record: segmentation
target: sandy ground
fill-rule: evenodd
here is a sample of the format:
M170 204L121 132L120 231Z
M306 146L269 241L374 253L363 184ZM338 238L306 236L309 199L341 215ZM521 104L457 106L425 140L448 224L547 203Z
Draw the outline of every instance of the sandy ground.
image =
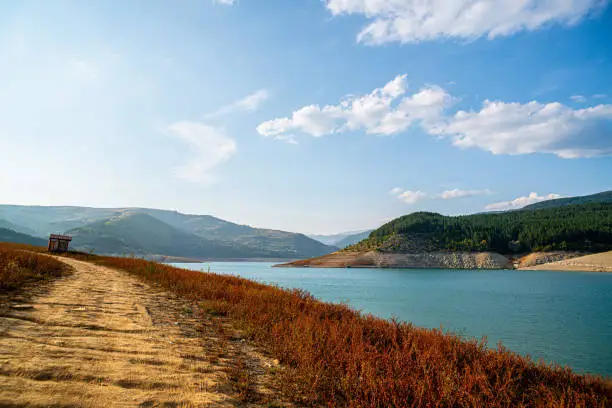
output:
M555 262L548 263L536 266L521 268L523 270L541 270L564 271L582 271L605 272L612 272L612 251L603 253L579 257Z
M96 407L137 406L141 407L240 406L285 406L278 402L272 379L278 362L265 357L245 341L226 323L214 317L194 319L193 305L149 286L125 273L75 260L59 258L76 268L72 275L58 280L28 297L14 298L11 306L0 313L0 406L65 407L71 406ZM255 403L244 403L250 398Z

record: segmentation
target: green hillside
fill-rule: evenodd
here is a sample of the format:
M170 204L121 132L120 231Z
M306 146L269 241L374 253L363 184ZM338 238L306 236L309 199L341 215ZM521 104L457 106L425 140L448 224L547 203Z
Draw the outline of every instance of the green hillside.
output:
M359 250L375 249L388 252L416 252L441 250L490 251L502 253L550 250L574 250L603 251L612 249L612 203L597 203L548 208L537 210L525 210L492 214L480 214L450 217L434 213L418 212L395 219L372 232L369 238L348 248Z
M581 196L564 198L549 200L537 203L526 206L522 209L531 210L549 208L571 205L581 204L600 203L612 203L612 191L607 191L599 193L585 196Z
M4 219L0 219L0 228L2 228L10 230L21 233L27 235L36 235L36 232L26 227L21 226L5 220Z
M282 231L256 228L233 223L208 215L190 215L172 211L142 208L97 208L66 206L61 207L0 205L0 217L14 224L24 226L32 230L36 236L45 237L50 233L61 233L75 230L81 235L88 230L87 240L82 242L89 248L108 253L136 252L141 253L156 253L160 248L154 241L148 250L145 243L149 242L147 237L137 238L144 231L151 235L160 226L153 221L158 221L173 228L173 233L182 232L184 243L194 240L202 241L208 255L213 242L222 253L221 248L239 248L238 257L248 258L254 256L259 257L266 253L268 257L292 258L317 256L332 252L338 248L325 245L304 235ZM128 246L118 234L108 234L100 229L108 220L120 218L124 215L137 213L149 216L142 224L151 223L149 227L139 224L134 231L123 231L127 234L136 234ZM157 236L158 240L164 240L163 236ZM175 247L172 252L177 252Z
M108 219L97 221L82 227L73 229L67 232L73 236L73 247L88 251L92 250L97 253L130 254L146 255L153 254L197 258L288 258L302 256L298 253L293 253L286 251L276 251L264 248L259 249L238 244L206 239L178 229L144 213L128 211Z
M206 239L220 241L234 245L246 246L259 251L271 251L276 253L295 254L300 257L304 254L325 254L333 251L338 248L325 245L302 234L270 229L254 228L247 225L241 225L222 220L208 215L191 215L168 211L151 209L138 209L137 211L145 213L179 229Z
M47 240L41 238L35 237L15 231L11 229L3 228L0 227L0 242L9 242L39 246L47 246Z

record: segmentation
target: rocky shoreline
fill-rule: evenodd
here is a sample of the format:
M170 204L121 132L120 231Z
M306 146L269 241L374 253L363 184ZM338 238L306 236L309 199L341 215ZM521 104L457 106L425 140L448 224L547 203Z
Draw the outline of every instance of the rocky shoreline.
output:
M519 269L544 266L556 262L566 261L585 255L578 252L549 252L525 254L508 256L492 252L451 252L447 251L408 253L391 253L379 251L368 251L364 252L350 251L338 251L325 256L275 265L281 267L358 268L409 268L440 269Z

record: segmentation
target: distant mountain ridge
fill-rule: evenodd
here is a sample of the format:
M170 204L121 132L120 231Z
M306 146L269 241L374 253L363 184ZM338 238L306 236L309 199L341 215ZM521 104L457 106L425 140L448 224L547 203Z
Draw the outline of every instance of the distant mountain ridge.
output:
M29 235L14 231L15 230L0 227L0 242L10 242L24 244L39 246L47 246L47 241L41 238L35 237Z
M190 215L173 211L143 208L98 208L67 206L60 207L0 205L0 217L18 228L31 229L38 237L45 237L50 233L56 232L60 233L67 232L74 235L73 247L99 252L119 254L126 253L151 254L201 258L296 258L321 255L335 250L338 248L325 245L300 234L268 229L262 229L233 223L208 215Z
M334 244L336 246L340 248L344 248L351 245L355 244L365 239L370 235L373 230L369 230L365 231L349 235Z
M335 246L341 248L354 244L360 241L368 236L373 230L366 230L364 231L355 231L332 234L327 235L321 234L314 234L308 235L309 237L325 244Z
M528 205L522 208L524 210L531 210L556 207L579 204L602 203L612 203L612 189L611 191L607 191L590 195L554 199Z

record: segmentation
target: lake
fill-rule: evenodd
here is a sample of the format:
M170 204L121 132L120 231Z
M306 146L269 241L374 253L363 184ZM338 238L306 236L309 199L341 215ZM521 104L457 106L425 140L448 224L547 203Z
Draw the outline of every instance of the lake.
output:
M579 272L519 271L499 270L488 271L468 270L366 269L298 268L272 268L272 263L252 262L214 262L198 264L172 264L184 268L230 274L287 288L302 288L325 302L344 302L359 310L385 318L395 317L422 327L447 329L465 336L486 337L491 347L501 342L509 349L535 358L570 366L577 371L595 373L612 376L612 274Z

